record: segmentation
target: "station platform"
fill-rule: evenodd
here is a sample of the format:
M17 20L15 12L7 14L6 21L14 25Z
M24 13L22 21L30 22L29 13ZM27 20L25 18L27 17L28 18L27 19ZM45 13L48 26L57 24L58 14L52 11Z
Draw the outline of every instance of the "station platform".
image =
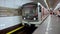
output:
M60 34L60 17L57 16L54 16L54 15L51 16L50 14L50 16L49 19L46 21L45 23L43 23L34 31L33 34ZM49 21L48 23L47 21ZM46 22L47 22L47 23Z
M0 34L60 34L60 17L53 15L49 15L44 22L37 27L33 26L35 25L27 26L29 25L25 26L24 26L20 24L16 26L14 26L16 27L12 29L10 28L3 30L0 31ZM18 27L17 28L17 26L18 26Z

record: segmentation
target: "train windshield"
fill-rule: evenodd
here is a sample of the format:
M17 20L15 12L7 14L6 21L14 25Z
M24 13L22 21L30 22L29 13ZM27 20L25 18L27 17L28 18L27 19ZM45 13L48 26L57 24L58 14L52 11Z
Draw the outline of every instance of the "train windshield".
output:
M26 5L28 6L24 6L22 10L22 14L23 20L28 21L38 21L38 14L37 7L34 5Z

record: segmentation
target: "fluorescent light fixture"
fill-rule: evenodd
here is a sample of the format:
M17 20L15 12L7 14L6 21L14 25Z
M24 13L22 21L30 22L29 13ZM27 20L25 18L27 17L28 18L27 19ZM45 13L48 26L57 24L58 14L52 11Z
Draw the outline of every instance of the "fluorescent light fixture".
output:
M49 9L49 7L46 1L47 0L44 0L45 3L48 9Z
M60 3L58 3L54 10L58 9L59 7L60 9Z

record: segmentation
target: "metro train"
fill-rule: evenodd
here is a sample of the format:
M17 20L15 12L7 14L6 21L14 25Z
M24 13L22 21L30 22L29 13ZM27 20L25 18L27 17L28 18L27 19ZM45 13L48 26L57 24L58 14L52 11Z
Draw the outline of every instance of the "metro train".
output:
M22 9L22 23L24 25L28 24L29 25L33 24L37 26L39 24L41 23L42 20L43 20L43 18L46 17L44 16L44 13L45 15L48 13L48 10L42 6L40 3L34 3L34 2L31 2L31 3L26 3L26 4L22 5L21 9ZM44 17L43 17L44 16Z

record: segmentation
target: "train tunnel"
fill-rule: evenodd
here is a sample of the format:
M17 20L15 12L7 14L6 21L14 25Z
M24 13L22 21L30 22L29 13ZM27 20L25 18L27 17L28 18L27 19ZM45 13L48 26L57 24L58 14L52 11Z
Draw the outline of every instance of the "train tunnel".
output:
M60 34L60 0L0 0L0 34Z

